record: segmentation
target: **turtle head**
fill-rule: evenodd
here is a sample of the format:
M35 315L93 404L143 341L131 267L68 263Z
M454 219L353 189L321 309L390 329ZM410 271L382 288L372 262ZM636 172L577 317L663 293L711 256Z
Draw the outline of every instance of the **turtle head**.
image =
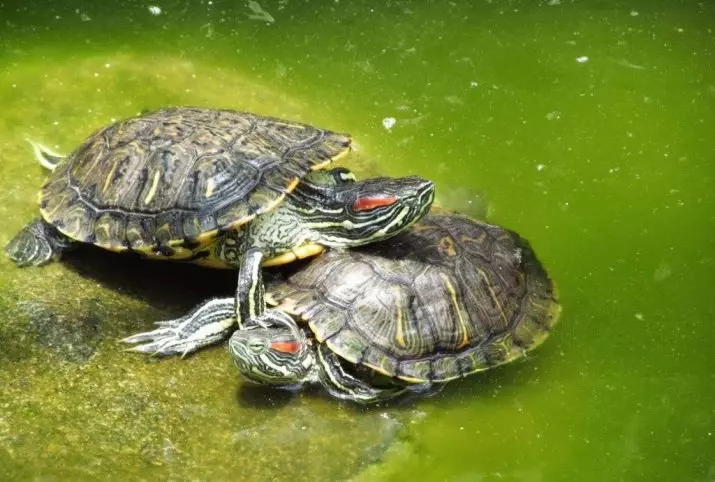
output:
M240 372L246 379L254 383L270 385L293 385L305 382L314 364L314 359L306 336L289 316L281 311L275 309L266 311L261 320L264 325L255 325L235 331L229 341L229 352Z
M326 246L337 247L347 247L358 246L388 238L402 231L424 216L430 209L434 196L434 184L430 181L414 176L400 178L378 177L357 181L350 171L342 167L330 170L313 172L296 190L297 202L303 205L298 208L303 225L313 233L313 241Z

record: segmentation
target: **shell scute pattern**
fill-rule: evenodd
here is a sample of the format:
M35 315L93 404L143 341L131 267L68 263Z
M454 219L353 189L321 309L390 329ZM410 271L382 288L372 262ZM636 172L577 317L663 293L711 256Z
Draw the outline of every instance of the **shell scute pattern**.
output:
M409 231L384 242L342 252L328 252L291 277L286 283L269 289L268 300L307 320L317 339L348 361L368 366L381 373L413 382L426 381L448 381L510 361L542 342L559 313L552 283L527 242L511 231L458 215L433 213Z
M208 242L219 231L243 225L259 214L275 207L310 170L322 167L349 149L350 137L302 124L240 112L190 108L164 110L115 123L95 133L73 152L47 179L40 192L40 206L43 217L65 234L78 241L94 243L111 250L134 249L148 251L195 241Z

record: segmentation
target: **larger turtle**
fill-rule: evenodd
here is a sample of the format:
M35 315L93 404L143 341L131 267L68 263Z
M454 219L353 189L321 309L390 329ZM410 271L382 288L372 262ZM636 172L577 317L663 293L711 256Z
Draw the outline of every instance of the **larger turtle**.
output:
M307 383L319 383L334 396L362 403L370 403L388 399L408 391L428 391L450 381L512 361L540 344L556 322L560 311L553 284L526 240L509 230L455 214L433 213L423 219L410 230L383 242L361 248L326 253L281 283L269 285L266 299L277 308L267 310L259 318L262 323L234 333L229 342L229 350L241 373L254 382L277 386L291 386Z
M213 342L253 319L264 301L258 297L261 265L281 264L318 253L323 246L340 247L356 246L390 237L412 224L429 210L435 192L432 183L417 177L368 179L357 183L346 168L324 169L351 148L350 136L300 123L243 112L194 108L171 108L120 121L96 132L65 159L37 148L42 163L53 170L40 191L40 218L29 223L5 248L11 259L20 266L40 265L59 257L62 252L83 242L113 251L138 253L148 258L187 261L213 267L239 269L238 287L231 315L216 311L214 301L205 302L187 316L163 323L160 329L127 338L136 351L164 354L186 353ZM218 322L222 329L210 333L199 331L206 321Z

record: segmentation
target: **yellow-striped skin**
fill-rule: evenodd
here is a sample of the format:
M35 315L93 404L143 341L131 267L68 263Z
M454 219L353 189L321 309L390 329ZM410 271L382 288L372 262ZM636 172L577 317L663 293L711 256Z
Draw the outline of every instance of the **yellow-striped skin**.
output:
M318 340L347 361L368 367L382 374L412 383L444 382L490 368L513 360L541 343L557 320L560 311L553 284L527 242L512 231L455 214L432 212L410 230L383 242L345 251L329 251L282 283L269 285L266 298L268 302L307 322Z
M71 239L118 252L130 250L151 258L191 261L207 266L223 268L235 267L220 259L214 247L221 232L243 230L255 217L272 210L282 203L308 173L323 168L350 150L349 136L299 123L241 112L192 108L178 108L164 110L117 122L93 134L54 170L42 187L39 200L42 217ZM320 247L305 245L266 263L275 265L319 252Z

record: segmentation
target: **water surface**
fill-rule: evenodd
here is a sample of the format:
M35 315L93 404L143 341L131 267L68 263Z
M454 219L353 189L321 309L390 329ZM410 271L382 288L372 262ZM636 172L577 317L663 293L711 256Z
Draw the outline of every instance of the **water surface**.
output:
M0 474L9 479L101 477L303 479L499 481L582 480L715 480L715 396L713 370L715 261L713 257L715 77L715 7L703 1L519 1L437 2L298 1L214 2L34 2L28 7L0 1L0 243L4 244L35 212L35 193L44 176L24 141L27 136L68 152L93 130L113 120L165 105L215 106L289 117L352 133L361 147L354 165L360 173L418 174L435 180L444 205L472 213L487 199L490 220L516 230L530 240L559 287L565 313L550 339L527 359L450 386L438 396L402 406L361 411L309 393L254 402L241 397L240 382L220 347L188 359L151 362L119 352L114 341L162 316L175 316L198 298L231 291L231 277L164 271L147 281L120 272L124 265L96 254L32 273L0 259L0 405ZM177 278L185 281L196 299L172 296ZM87 348L71 357L57 340ZM97 264L104 277L81 271L88 262ZM191 284L192 277L209 276L210 286ZM49 314L35 304L40 300L53 307Z

